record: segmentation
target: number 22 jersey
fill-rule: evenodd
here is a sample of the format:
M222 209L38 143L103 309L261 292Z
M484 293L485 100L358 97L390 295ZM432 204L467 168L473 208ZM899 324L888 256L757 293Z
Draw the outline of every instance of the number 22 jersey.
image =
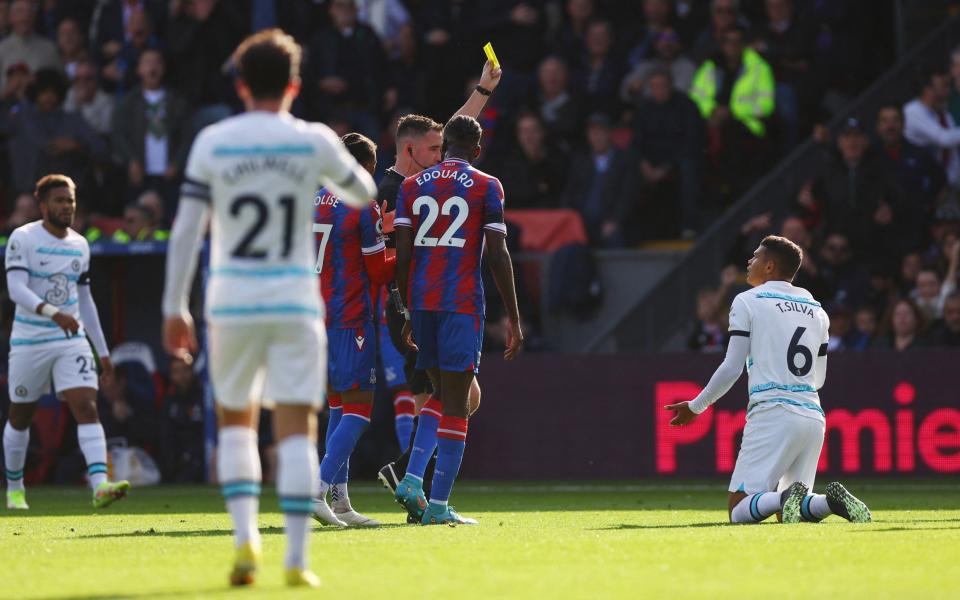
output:
M458 159L448 159L405 180L398 196L394 226L411 228L414 237L408 303L412 310L435 311L483 315L485 308L481 269L481 261L484 245L484 229L507 235L503 217L504 197L503 188L497 179L472 167L468 162Z
M312 232L314 195L319 186L338 187L350 185L362 170L329 128L321 124L304 122L287 114L253 111L232 117L203 129L192 146L182 189L182 196L212 203L210 274L205 309L211 322L239 322L314 319L321 315L320 295L316 283L316 257ZM346 199L349 204L359 206L358 199Z

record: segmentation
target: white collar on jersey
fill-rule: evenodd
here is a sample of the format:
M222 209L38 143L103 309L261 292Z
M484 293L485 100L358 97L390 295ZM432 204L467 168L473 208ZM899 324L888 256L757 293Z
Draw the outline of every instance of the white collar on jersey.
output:
M448 159L444 159L441 163L441 164L449 162L452 162L461 163L468 166L471 164L467 161L462 159L456 158L450 158Z

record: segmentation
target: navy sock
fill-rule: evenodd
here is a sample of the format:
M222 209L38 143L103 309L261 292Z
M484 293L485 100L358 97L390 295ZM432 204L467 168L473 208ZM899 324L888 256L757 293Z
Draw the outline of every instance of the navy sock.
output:
M320 466L320 480L327 484L346 483L347 470L346 465L360 437L369 425L372 406L367 404L348 404L343 406L343 416L332 435L328 437L328 446Z

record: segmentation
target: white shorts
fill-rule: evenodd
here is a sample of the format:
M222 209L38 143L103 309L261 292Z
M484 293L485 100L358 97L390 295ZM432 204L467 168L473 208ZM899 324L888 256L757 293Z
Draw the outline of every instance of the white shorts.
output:
M747 420L739 453L729 487L730 492L744 491L748 494L783 490L796 481L801 481L813 490L820 455L824 439L825 423L821 420L803 416L778 405L754 409Z
M326 384L326 333L320 320L309 321L238 324L211 324L209 331L209 355L210 376L217 402L228 410L245 410L253 402L269 406L275 403L320 406Z
M92 350L85 338L78 338L74 341L12 347L9 356L9 397L13 403L28 403L36 401L52 389L58 393L71 389L80 388L98 389L98 378Z

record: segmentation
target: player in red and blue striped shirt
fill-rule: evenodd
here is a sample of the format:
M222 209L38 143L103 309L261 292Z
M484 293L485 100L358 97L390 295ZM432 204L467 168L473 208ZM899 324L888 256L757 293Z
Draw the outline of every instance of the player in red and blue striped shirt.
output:
M377 522L353 511L347 491L349 460L358 439L369 425L376 381L376 333L373 306L370 294L371 285L382 286L394 277L394 259L387 259L382 232L380 210L376 203L363 210L350 209L324 188L316 194L313 230L318 250L317 271L320 276L321 290L326 308L329 353L328 380L330 417L326 438L326 451L320 466L321 493L314 503L314 517L326 524L356 526L377 526ZM376 164L376 145L361 134L350 133L342 138L343 143L360 164L372 174ZM333 509L326 502L327 491L331 493Z
M511 361L522 345L512 265L506 242L506 227L503 220L504 193L498 180L472 167L470 162L479 155L482 130L476 119L458 114L443 129L443 162L406 179L401 187L394 224L397 240L397 283L402 298L409 304L409 321L404 327L404 336L410 346L418 348L417 368L426 369L440 398L442 413L431 417L422 410L407 471L396 491L396 498L412 515L421 512L422 524L455 523L477 523L458 514L447 504L464 452L469 410L469 391L479 367L485 309L480 260L486 247L488 261L511 323L504 357ZM435 445L438 452L429 505L424 510L423 473Z

